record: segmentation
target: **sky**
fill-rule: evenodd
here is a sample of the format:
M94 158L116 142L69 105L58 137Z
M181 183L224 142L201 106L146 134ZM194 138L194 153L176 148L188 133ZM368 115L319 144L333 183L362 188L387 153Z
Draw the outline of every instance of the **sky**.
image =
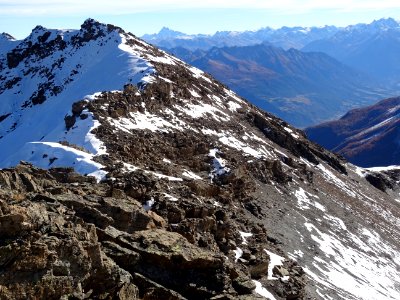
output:
M144 34L157 32L164 26L186 33L203 33L210 34L223 30L232 30L236 31L255 30L266 27L278 28L284 26L317 26L330 25L343 26L359 23L369 23L376 19L391 17L400 20L400 0L337 0L333 1L315 0L204 0L199 1L171 0L79 0L0 0L0 32L6 32L19 39L26 37L37 24L49 28L72 29L79 29L84 20L90 17L102 22L116 25L139 36Z

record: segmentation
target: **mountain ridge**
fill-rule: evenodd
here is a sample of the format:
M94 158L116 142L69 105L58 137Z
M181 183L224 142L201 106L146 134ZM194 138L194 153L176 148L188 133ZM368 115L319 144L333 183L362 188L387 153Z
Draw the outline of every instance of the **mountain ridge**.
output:
M344 65L323 53L304 53L294 49L286 50L267 44L261 44L252 46L238 47L213 48L207 52L199 50L192 52L182 48L167 50L183 60L211 74L226 84L237 93L243 96L259 107L271 112L298 127L304 127L316 124L344 113L351 107L369 104L381 98L385 93L379 86L373 87L374 81L367 76Z
M320 51L328 54L352 67L363 71L383 82L392 83L396 84L399 67L398 61L396 54L399 48L400 32L400 27L399 22L390 18L375 21L370 24L360 24L349 26L338 32L330 38L317 40L313 41L301 49L304 51Z
M339 29L334 26L312 27L287 27L285 26L278 29L267 27L252 31L218 31L214 34L186 34L163 27L158 34L146 34L141 37L148 42L163 48L168 48L183 47L192 50L200 49L207 50L213 47L240 46L248 46L262 43L267 41L275 45L286 49L293 48L301 48L313 40L333 35Z
M344 27L328 26L330 25L305 27L298 26L290 27L286 26L276 29L269 27L265 27L257 30L235 31L219 31L214 34L187 34L164 27L158 33L152 34L146 34L142 36L143 39L160 47L169 48L183 47L192 50L200 49L205 50L214 47L239 46L246 46L268 42L287 50L291 48L301 49L311 43L315 41L348 35L351 31L362 32L368 31L371 34L371 30L376 33L385 30L392 29L399 30L399 22L393 18L382 18L368 23L361 23Z
M339 153L344 156L355 164L365 167L374 167L394 165L399 165L397 140L398 132L399 115L398 111L400 103L400 98L396 97L383 100L373 105L357 109L350 111L338 120L305 129L309 138L319 143L325 147Z

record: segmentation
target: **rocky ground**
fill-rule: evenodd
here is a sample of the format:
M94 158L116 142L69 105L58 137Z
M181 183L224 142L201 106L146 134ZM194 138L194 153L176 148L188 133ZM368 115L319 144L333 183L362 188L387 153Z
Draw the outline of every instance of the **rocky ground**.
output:
M216 207L211 203L196 203L190 196L180 204L167 200L160 183L144 173L127 173L120 177L97 184L92 178L79 175L68 169L52 169L44 171L25 163L13 169L1 171L0 232L1 241L0 252L1 263L0 286L1 299L223 299L251 299L258 298L253 292L255 285L250 279L260 279L267 273L269 256L262 248L275 249L274 244L268 241L265 227L251 222L241 210L234 212L222 207ZM302 268L289 259L282 267L275 270L278 275L290 275L288 281L276 281L276 287L282 297L293 299L303 296L304 278ZM253 236L247 240L247 249L236 263L234 249L244 242L239 231L249 231L251 227ZM158 204L153 209L146 209L142 202L153 197ZM182 186L181 196L190 194L191 180ZM205 183L205 192L209 189Z

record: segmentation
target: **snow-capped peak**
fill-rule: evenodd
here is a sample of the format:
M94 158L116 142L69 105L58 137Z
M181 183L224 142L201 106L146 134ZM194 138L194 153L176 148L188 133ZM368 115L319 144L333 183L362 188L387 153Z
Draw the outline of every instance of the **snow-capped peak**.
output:
M172 63L172 58L167 58L165 53L161 52L154 53L152 48L116 26L99 23L91 18L82 23L81 30L63 30L47 29L41 26L35 27L30 35L22 41L15 41L0 48L0 100L2 104L0 108L0 150L2 159L0 167L14 166L21 160L29 161L40 167L71 166L82 173L99 174L100 164L94 162L93 157L105 152L104 147L90 132L98 126L91 113L86 111L83 118L76 120L71 128L66 129L66 116L73 117L72 104L81 100L94 98L87 96L103 91L121 90L127 84L147 85L155 71L150 60L162 60ZM10 40L9 36L2 35ZM78 148L82 153L78 153Z
M383 29L390 29L399 28L400 26L399 22L392 18L381 18L383 19L375 20L370 24L371 26L382 30Z
M5 41L11 41L15 40L15 38L9 34L4 32L0 34L0 42Z
M15 46L16 42L15 38L9 34L7 33L1 33L0 36L0 53L4 53L6 52L14 46Z

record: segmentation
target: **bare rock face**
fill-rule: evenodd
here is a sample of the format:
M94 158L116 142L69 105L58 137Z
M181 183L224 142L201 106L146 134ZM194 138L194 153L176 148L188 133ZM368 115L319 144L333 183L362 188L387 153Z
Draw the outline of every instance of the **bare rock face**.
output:
M2 299L21 299L34 298L43 299L48 298L56 299L72 297L79 299L84 299L88 297L112 297L116 299L135 299L138 295L138 289L132 282L132 276L117 265L102 252L94 224L83 223L79 218L74 216L74 212L56 202L50 203L25 200L16 202L8 200L1 200L1 226L0 237L2 241L0 252L2 274L0 276L0 295Z
M182 234L168 230L171 226L168 220L151 210L146 212L142 204L123 191L116 193L113 185L122 185L114 181L102 184L94 184L91 178L73 174L70 169L64 169L64 180L59 180L60 168L43 171L25 163L15 169L0 171L0 176L4 185L0 193L0 263L2 271L0 275L0 298L5 299L25 299L29 297L40 298L65 299L73 298L80 299L94 298L111 299L194 299L204 299L224 295L230 299L247 295L252 299L255 286L251 279L255 270L243 264L242 269L237 269L218 248L218 243L214 246L203 244L206 240L194 237L188 239ZM225 219L223 211L192 206L187 203L186 211L181 217L180 223L190 227L200 225L195 220L210 220L199 227L200 231L209 232L208 239L223 239L240 235L232 224L224 229L216 223ZM268 256L264 255L264 264L268 265ZM259 272L266 273L266 269L258 267ZM230 256L229 246L224 252ZM125 180L130 180L128 174Z

